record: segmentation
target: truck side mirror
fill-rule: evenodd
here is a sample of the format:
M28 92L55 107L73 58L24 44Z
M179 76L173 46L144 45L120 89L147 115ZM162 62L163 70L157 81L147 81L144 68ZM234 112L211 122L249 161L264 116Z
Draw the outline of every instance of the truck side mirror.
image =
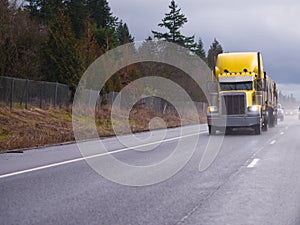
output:
M262 91L263 89L263 82L260 78L260 80L255 80L254 83L254 87L255 87L257 91Z
M216 106L218 103L218 91L219 83L216 81L209 81L206 83L206 87L210 96L210 98L208 100L210 105L212 105Z

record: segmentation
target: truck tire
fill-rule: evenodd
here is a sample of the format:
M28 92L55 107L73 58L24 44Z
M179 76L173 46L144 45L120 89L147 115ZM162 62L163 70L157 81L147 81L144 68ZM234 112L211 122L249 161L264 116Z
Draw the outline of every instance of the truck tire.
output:
M254 125L254 131L255 135L260 135L261 133L261 129L260 124L256 124L258 125Z
M209 131L209 135L213 135L216 134L216 128L214 126L210 125L208 127Z
M267 117L263 117L262 129L261 127L262 131L267 131L268 129L268 118Z
M273 109L269 109L269 117L268 115L269 120L268 123L270 128L274 127L275 125L275 121L274 110Z
M262 127L262 131L267 131L268 130L268 126L267 122L265 122Z
M231 133L232 132L232 128L230 127L226 127L225 130L225 135L227 135Z

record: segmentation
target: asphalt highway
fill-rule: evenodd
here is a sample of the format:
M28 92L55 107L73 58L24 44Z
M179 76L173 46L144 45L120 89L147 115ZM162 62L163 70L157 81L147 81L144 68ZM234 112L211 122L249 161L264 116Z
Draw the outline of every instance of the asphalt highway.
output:
M173 176L159 183L140 187L122 185L109 180L98 174L82 156L76 144L61 145L29 150L19 153L8 153L0 154L0 224L106 224L110 225L127 224L190 224L217 225L222 224L235 225L300 225L300 121L295 117L286 117L285 122L278 121L278 125L259 135L255 135L249 130L235 130L230 134L224 137L220 150L216 158L206 170L199 172L199 164L203 156L210 137L205 125L198 127L194 126L186 127L185 135L180 137L180 128L166 130L164 141L157 141L155 136L146 143L135 147L140 149L155 145L154 149L150 151L134 151L134 142L130 148L126 148L115 138L107 138L102 141L112 156L125 163L136 166L151 165L162 161L170 155L182 139L190 140L198 138L194 153L188 163ZM178 158L173 159L175 166L193 146L186 143L180 151ZM124 173L138 181L146 177L125 171ZM104 169L114 171L114 167L107 162ZM142 138L150 134L146 132L136 135ZM96 142L90 141L85 143L92 147ZM101 153L96 158L107 157ZM223 138L219 133L215 138Z

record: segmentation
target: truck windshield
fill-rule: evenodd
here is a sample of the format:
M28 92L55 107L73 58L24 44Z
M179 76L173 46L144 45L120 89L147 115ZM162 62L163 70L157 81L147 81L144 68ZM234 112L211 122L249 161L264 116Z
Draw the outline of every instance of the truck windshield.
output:
M238 90L252 90L252 82L239 82L237 83L220 83L220 87L221 91Z

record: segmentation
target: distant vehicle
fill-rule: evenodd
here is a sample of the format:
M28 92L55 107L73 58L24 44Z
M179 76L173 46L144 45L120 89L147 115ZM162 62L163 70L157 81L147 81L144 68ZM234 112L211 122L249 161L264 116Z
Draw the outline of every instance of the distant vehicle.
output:
M298 118L300 121L300 108L299 106L298 113Z
M291 108L293 109L290 108L285 110L285 115L288 116L294 116L298 115L298 109Z
M281 104L278 104L277 107L277 118L281 120L279 121L283 121L284 119L285 114L284 109Z

